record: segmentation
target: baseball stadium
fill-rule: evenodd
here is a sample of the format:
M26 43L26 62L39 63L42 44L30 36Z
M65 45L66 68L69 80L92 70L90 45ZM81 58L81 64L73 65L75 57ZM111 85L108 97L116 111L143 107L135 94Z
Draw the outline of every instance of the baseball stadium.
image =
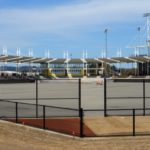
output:
M131 136L140 135L150 135L150 100L150 96L149 92L150 88L150 13L143 14L147 19L147 33L146 46L136 46L136 52L137 54L126 57L120 56L110 58L106 57L88 58L84 52L82 58L68 58L68 52L64 53L64 58L37 57L20 55L20 49L17 49L17 55L9 55L7 49L3 47L3 52L0 56L0 119L38 128L59 133L73 136L84 137ZM142 48L147 48L147 54L141 54L137 53Z

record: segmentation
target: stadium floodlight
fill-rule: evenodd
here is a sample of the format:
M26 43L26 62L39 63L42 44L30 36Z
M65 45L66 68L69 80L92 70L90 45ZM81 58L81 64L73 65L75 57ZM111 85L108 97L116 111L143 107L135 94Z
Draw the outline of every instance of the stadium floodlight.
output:
M146 13L142 16L145 17L146 17L147 21L147 41L149 41L150 39L150 13Z
M146 17L147 21L147 40L146 43L147 41L148 53L149 57L150 55L150 13L146 13L142 16L145 17Z
M107 59L107 34L108 30L107 27L104 31L105 35L105 53Z

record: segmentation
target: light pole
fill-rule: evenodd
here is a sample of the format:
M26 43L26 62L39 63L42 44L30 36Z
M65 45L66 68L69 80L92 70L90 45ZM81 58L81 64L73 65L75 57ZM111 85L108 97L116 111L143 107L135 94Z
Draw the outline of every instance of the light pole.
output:
M105 56L107 59L107 34L108 30L107 27L104 31L105 35Z
M146 40L147 44L148 52L148 56L150 56L150 13L146 13L142 16L145 17L146 17L147 21L147 42Z
M141 38L140 40L140 33L141 35L140 31L141 33L141 28L139 27L137 28L138 32L138 47L137 45L138 49L138 57L140 54L140 45L141 41L140 43Z
M107 27L104 31L105 35L105 56L107 59L107 34L108 30ZM107 64L106 62L105 71L105 76L107 73Z

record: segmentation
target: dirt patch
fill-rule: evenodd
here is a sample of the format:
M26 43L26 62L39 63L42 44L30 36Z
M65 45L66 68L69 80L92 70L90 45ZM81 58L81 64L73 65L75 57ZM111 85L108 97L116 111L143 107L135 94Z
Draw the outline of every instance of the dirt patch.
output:
M99 136L112 135L132 135L133 133L133 120L132 116L112 116L110 117L97 117L85 118L84 121L87 126L95 133L95 135ZM135 131L137 135L140 134L138 135L146 134L150 134L150 116L136 116L135 121Z
M132 116L112 116L110 117L84 117L83 131L83 135L86 137L94 137L103 136L101 137L107 136L122 135L120 136L127 135L133 135L133 120ZM48 130L54 131L56 132L63 133L75 136L80 136L80 119L78 118L47 118L45 122L45 128ZM136 135L150 134L150 116L136 116L135 123L135 129ZM44 129L43 128L43 119L33 119L29 118L31 119L18 119L18 122L22 124L40 128ZM12 118L11 121L14 121Z
M95 117L91 118L85 118L84 120L87 126L89 126L94 133L98 136L99 135L103 136L106 135L124 135L128 134L128 135L132 134L132 117Z
M75 136L80 136L80 119L78 118L52 118L48 119L48 117L45 121L45 129L61 133L63 133ZM40 128L44 129L43 128L44 124L43 123L43 119L37 119L39 118L32 119L30 118L26 119L28 118L24 119L26 118L22 119L18 119L18 123L25 125L27 125ZM83 124L84 131L84 135L88 136L92 136L94 137L95 135L93 131L85 124ZM15 122L17 120L12 119L8 119L6 120Z
M42 130L33 129L26 126L19 126L12 123L4 122L5 121L0 121L0 150L28 150L26 149L33 150L79 150L77 149L84 150L135 150L149 150L150 148L150 137L143 137L145 136L139 137L125 137L105 138L93 139L89 139L83 138L85 139L79 139L72 137L67 137L46 132Z

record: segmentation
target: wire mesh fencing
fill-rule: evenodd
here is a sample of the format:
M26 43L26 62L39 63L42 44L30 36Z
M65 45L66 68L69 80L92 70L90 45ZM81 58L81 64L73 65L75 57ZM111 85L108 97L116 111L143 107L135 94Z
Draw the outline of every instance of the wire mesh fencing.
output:
M0 117L1 119L10 118L15 118L16 116L16 103L7 101L0 100Z
M47 105L59 107L70 108L78 109L79 107L79 88L80 80L76 79L69 80L63 79L59 80L42 80L37 83L37 88L38 94L37 92L38 99L38 103L43 105Z
M61 79L59 80L37 80L31 83L18 83L6 84L2 83L0 86L0 115L1 119L4 119L10 121L27 125L63 133L80 136L81 122L80 124L81 94L81 79L74 79L70 80L66 79Z
M44 129L67 134L75 136L81 136L81 130L80 111L77 109L72 109L56 107L51 106L39 105L38 106L39 112L37 117L36 111L36 107L37 107L35 104L29 104L16 102L6 101L0 100L0 117L1 119L26 125Z
M79 79L59 79L55 80L35 80L35 82L29 83L18 83L4 84L0 84L0 100L12 101L13 102L26 103L40 105L47 105L56 107L69 108L76 109L80 109L81 107L81 80ZM36 109L36 116L40 110L37 106Z
M142 109L128 109L128 110L124 110L124 112L127 111L127 115L113 115L105 117L98 115L94 115L99 113L102 111L102 112L105 110L88 110L84 110L83 129L83 136L86 137L106 137L121 136L125 136L150 135L150 127L149 129L150 123L150 114L149 116L150 109L145 109L146 114L149 114L144 116L140 114L139 115L139 111L142 111ZM107 109L108 113L112 113L112 111L118 112L116 113L118 114L123 110L114 109L116 110L108 110ZM90 111L90 117L89 115L89 111ZM87 129L88 126L88 131Z
M134 80L130 81L126 80L117 82L112 80L104 80L104 109L81 109L81 80L77 80L73 79L74 80L38 80L34 83L27 83L22 85L22 83L16 84L12 84L9 86L4 84L4 89L1 85L0 97L1 95L0 104L0 118L6 120L31 126L53 131L67 134L75 136L86 137L95 137L118 136L126 136L145 135L149 135L150 133L149 127L150 123L150 115L149 102L150 96L149 94L150 84L149 80L136 80L136 83ZM21 90L17 94L17 90ZM24 93L21 91L24 90Z
M121 115L122 114L128 115L131 113L126 110L130 109L143 109L143 112L142 110L138 110L137 113L145 115L145 109L150 107L150 97L149 93L150 87L150 80L146 79L112 79L105 79L104 90L104 107L105 115L109 115L105 113L107 109L122 109ZM114 110L112 113L117 115L117 114ZM119 112L118 116L120 114ZM125 110L127 111L124 111Z
M33 83L18 83L4 84L0 84L0 99L2 100L6 100L18 102L34 103L35 103L36 93L36 84L35 82Z

